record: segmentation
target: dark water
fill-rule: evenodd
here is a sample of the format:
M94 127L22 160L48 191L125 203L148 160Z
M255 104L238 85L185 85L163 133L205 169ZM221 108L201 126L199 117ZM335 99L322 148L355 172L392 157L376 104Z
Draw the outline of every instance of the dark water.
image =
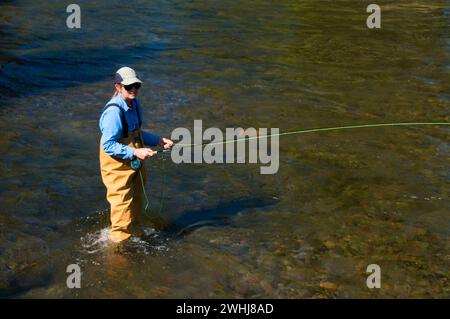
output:
M135 68L144 82L140 95L148 130L168 136L174 127L192 127L194 119L202 119L205 127L278 127L282 131L353 124L416 121L449 122L449 10L447 1L377 1L382 9L382 29L370 30L365 26L367 1L103 1L77 1L82 10L82 29L66 29L66 4L32 0L0 2L0 125L2 133L0 167L0 296L35 298L79 297L178 298L244 297L248 298L411 297L449 297L449 135L446 127L377 128L282 137L280 141L280 169L276 175L259 175L259 165L174 165L166 155L149 160L150 171L147 188L151 201L147 235L116 249L107 245L108 208L98 168L98 119L101 109L112 93L113 72L124 64ZM81 289L66 288L66 266L77 262L83 271ZM366 285L366 266L375 263L382 268L382 288L369 290Z

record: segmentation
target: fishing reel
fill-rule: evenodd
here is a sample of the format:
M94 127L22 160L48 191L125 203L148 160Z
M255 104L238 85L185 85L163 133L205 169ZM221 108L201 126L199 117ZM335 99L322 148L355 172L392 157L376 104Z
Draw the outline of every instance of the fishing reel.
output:
M142 164L141 163L140 159L136 157L131 161L130 165L132 169L136 171L140 169Z

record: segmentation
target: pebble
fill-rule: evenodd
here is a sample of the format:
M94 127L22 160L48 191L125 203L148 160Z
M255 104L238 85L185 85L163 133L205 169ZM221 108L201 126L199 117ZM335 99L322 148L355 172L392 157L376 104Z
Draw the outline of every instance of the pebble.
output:
M335 243L331 241L327 240L328 241L323 242L323 244L327 249L331 249L335 247Z
M321 282L320 285L321 288L334 290L337 289L337 285L333 283L329 282Z

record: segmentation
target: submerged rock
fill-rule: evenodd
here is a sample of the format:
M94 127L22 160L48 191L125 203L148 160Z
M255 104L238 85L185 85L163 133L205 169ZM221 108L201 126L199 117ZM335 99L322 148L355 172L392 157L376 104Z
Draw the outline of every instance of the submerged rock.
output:
M0 265L0 297L6 297L13 296L30 288L40 286L48 282L50 275L50 268L48 265L48 248L46 244L42 239L17 231L12 231L8 234L0 233L1 250Z

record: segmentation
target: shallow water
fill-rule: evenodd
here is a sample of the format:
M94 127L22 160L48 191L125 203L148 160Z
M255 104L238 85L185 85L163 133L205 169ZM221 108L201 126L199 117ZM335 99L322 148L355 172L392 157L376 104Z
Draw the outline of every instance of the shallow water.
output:
M98 155L98 116L113 90L111 82L114 71L125 64L135 68L144 82L140 95L147 129L166 136L176 127L192 128L194 119L202 119L204 127L277 127L282 131L355 124L422 121L449 122L449 10L445 1L377 1L382 9L382 29L373 31L366 28L366 1L165 1L103 2L77 1L82 10L82 29L69 31L65 26L65 5L47 1L2 1L0 5L0 94L3 103L0 113L0 125L2 129L0 171L0 296L31 298L189 298L244 297L248 298L449 297L449 139L446 127L393 127L314 133L280 138L280 169L276 175L259 175L259 165L175 165L164 154L148 161L149 175L146 187L151 199L146 235L118 248L107 244L108 208L99 172ZM66 266L77 262L83 271L81 289L66 288ZM366 288L366 266L375 263L382 267L382 289ZM121 29L113 21L127 21Z

